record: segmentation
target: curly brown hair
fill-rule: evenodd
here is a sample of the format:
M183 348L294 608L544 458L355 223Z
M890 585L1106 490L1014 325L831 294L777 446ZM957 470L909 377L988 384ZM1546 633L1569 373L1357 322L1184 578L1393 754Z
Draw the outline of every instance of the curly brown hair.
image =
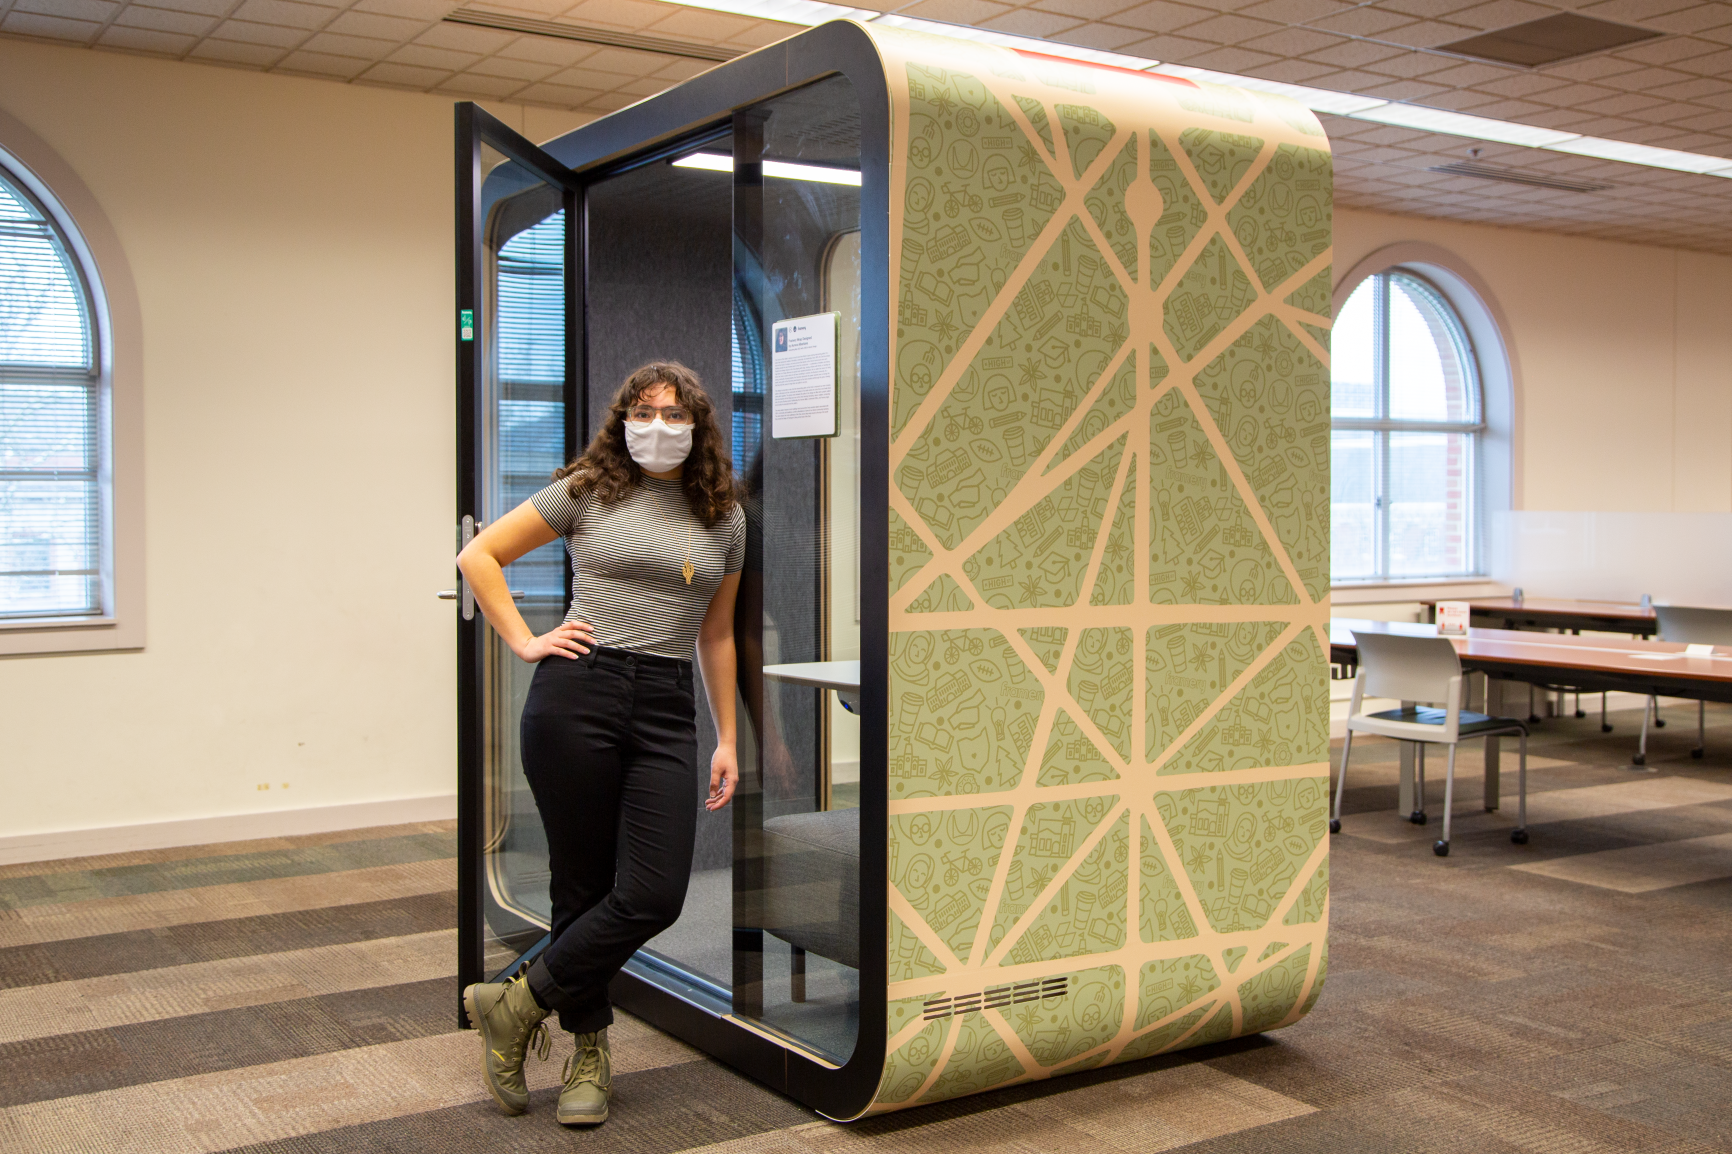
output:
M687 409L695 419L692 451L683 465L680 481L691 511L708 528L730 514L738 501L737 483L715 417L714 407L695 372L675 361L653 361L634 370L614 396L602 427L579 459L553 473L554 480L566 479L568 491L575 500L587 494L605 504L614 504L630 494L644 474L627 449L625 431L627 409L660 384L673 388L678 405Z

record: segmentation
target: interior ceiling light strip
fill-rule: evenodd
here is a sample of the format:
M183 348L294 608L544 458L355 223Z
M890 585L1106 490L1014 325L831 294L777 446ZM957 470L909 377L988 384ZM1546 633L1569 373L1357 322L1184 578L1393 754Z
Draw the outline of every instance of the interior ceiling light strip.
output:
M1285 96L1317 112L1464 138L1540 149L1673 171L1732 178L1732 158L1698 154L1576 134L1424 106L1174 64L1049 41L1009 35L988 30L806 0L668 0L678 5L811 26L839 18L848 18L989 43L1044 55L1233 86Z
M446 22L568 40L605 46L630 48L686 58L723 62L743 55L742 51L711 44L702 44L576 24L526 17L480 9L458 8L442 18Z
M856 170L765 160L763 164L764 175L777 178L855 186L861 186L861 173ZM690 168L732 173L734 169L733 158L725 154L697 152L685 155L671 162L674 167Z
M1425 171L1562 191L1585 193L1609 190L1615 186L1609 183L1580 181L1478 163L1471 161L1459 161L1427 167Z

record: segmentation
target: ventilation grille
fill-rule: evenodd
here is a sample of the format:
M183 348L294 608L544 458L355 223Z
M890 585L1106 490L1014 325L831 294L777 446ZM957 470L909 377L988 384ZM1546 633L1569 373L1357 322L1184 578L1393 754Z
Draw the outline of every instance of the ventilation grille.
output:
M1598 19L1571 12L1560 13L1436 46L1439 51L1500 63L1529 67L1550 64L1653 39L1663 34L1652 30Z
M1425 171L1563 191L1587 193L1611 189L1615 186L1609 183L1579 181L1510 169L1468 161L1461 161L1429 167Z
M1068 975L988 988L981 992L928 1000L924 1005L924 1020L936 1020L987 1009L997 1009L1021 1003L1063 996L1068 993Z
M629 48L675 56L720 62L733 59L743 53L725 47L694 43L581 25L468 8L458 8L442 18L446 22L608 46Z

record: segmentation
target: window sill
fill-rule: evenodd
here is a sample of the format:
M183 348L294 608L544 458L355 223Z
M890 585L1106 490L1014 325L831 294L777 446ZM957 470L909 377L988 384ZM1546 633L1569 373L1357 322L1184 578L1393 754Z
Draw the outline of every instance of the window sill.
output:
M143 624L135 616L127 619L112 616L98 617L78 617L0 620L0 657L88 652L107 652L144 649Z
M1431 600L1507 596L1511 590L1507 585L1482 577L1455 579L1419 579L1413 580L1340 584L1331 586L1331 601L1333 605L1378 604Z

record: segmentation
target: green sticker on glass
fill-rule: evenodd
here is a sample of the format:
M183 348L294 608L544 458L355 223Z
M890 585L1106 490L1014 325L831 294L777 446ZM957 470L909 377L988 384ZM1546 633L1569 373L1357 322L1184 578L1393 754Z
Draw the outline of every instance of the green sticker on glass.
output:
M460 312L460 339L464 341L474 341L474 315L473 310L463 308Z

